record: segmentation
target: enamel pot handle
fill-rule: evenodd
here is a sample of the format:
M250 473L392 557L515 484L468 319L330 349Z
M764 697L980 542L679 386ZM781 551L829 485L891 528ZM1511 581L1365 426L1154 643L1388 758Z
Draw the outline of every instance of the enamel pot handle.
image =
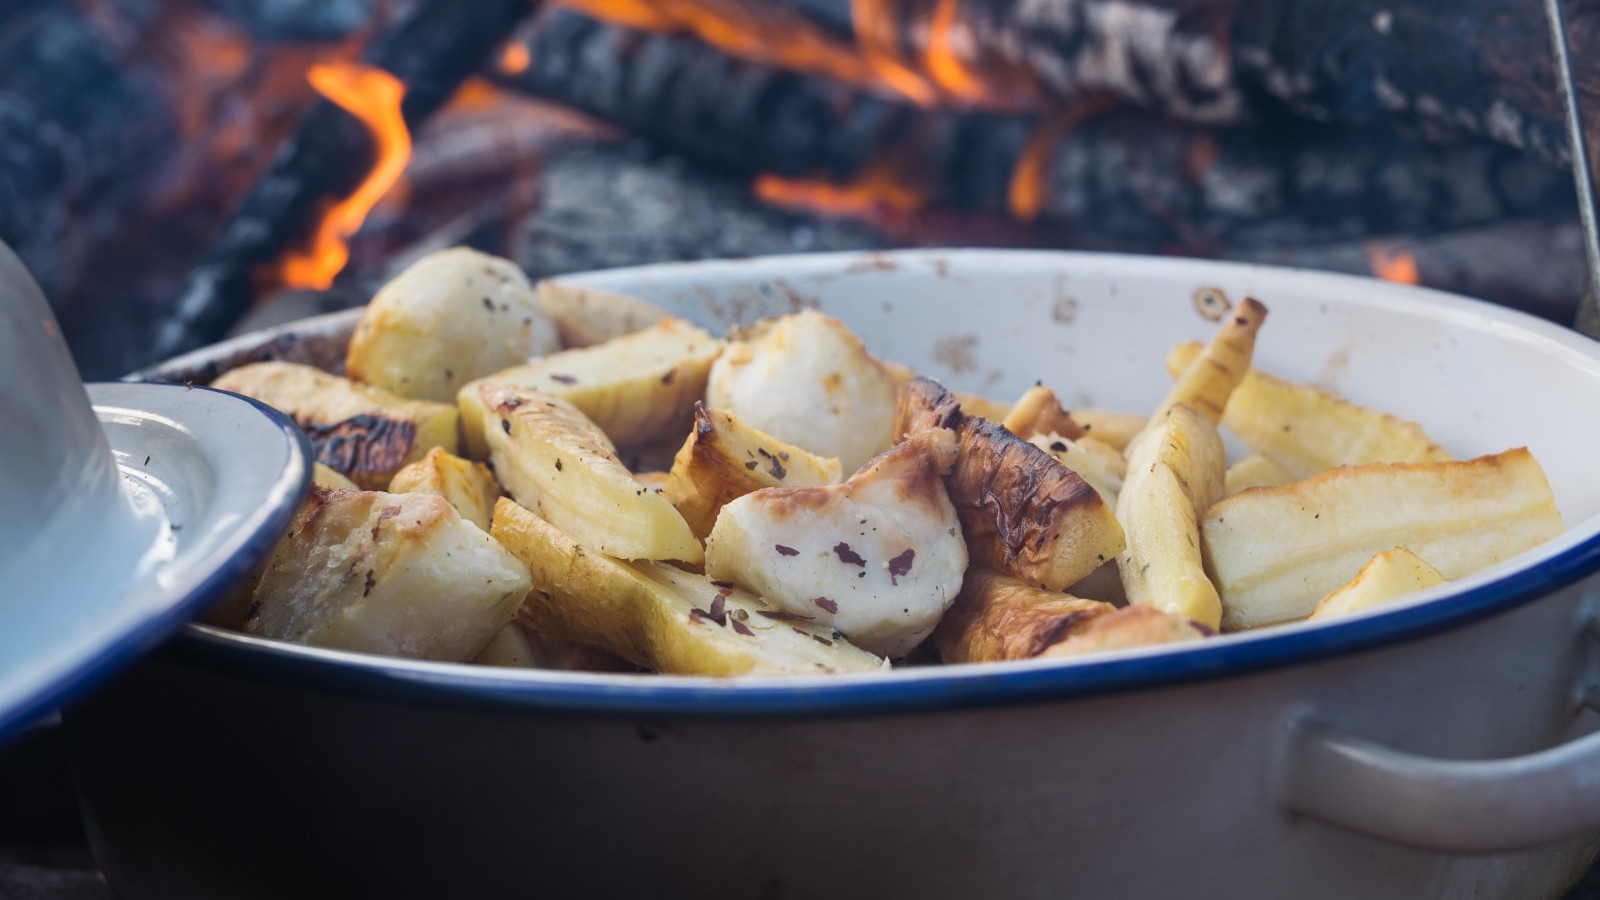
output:
M1591 734L1551 749L1518 757L1484 761L1445 760L1404 753L1340 733L1312 721L1293 721L1278 775L1278 803L1287 810L1374 837L1420 849L1447 852L1510 851L1550 843L1600 824L1600 733Z

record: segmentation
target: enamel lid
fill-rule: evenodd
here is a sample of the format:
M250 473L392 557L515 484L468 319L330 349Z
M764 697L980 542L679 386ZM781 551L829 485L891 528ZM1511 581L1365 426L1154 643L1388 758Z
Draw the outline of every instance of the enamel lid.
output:
M243 580L268 553L310 484L310 457L304 437L285 417L252 400L221 391L165 384L82 385L49 306L16 257L0 243L0 512L0 740L136 659Z

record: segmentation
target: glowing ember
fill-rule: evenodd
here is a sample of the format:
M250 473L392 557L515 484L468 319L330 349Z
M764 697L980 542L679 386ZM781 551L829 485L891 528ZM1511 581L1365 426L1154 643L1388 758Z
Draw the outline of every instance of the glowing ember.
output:
M1419 285L1421 281L1415 256L1402 251L1392 250L1376 243L1367 247L1369 262L1375 275L1380 278L1402 284Z
M281 277L287 287L327 288L349 259L348 238L358 231L369 212L400 178L411 155L411 139L400 109L405 86L386 71L354 63L337 63L313 66L307 77L319 93L360 119L373 135L377 163L353 193L329 209L319 224L306 251L289 254L282 264Z
M513 42L507 45L502 53L498 62L499 67L502 72L509 75L517 74L526 70L531 62L531 53L525 45Z
M838 183L809 179L788 178L770 174L758 175L752 186L753 193L763 201L776 205L844 215L903 214L914 212L924 207L928 199L924 193L906 184L888 168L880 166L870 169L851 183Z

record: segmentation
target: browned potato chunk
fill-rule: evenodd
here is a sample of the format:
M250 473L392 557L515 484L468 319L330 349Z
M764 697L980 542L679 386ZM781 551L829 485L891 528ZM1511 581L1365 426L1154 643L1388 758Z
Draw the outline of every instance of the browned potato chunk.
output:
M389 487L391 493L428 493L442 496L466 519L487 532L495 500L501 495L500 487L486 465L462 459L435 447L422 459L405 467L393 477Z

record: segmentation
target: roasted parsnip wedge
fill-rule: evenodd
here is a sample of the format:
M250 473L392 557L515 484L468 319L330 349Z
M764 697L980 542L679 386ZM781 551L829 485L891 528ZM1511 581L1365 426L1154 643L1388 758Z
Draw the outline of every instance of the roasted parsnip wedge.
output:
M1039 656L1049 658L1070 657L1168 644L1196 641L1215 632L1183 616L1143 605L1133 605L1092 619L1083 627L1047 648Z
M1122 453L1109 445L1087 436L1074 440L1046 431L1028 438L1029 442L1048 453L1059 462L1073 470L1098 491L1106 503L1114 507L1124 482L1127 465Z
M479 438L487 412L477 389L490 382L534 389L563 399L579 409L618 446L639 447L669 436L675 441L690 427L693 404L703 396L711 363L722 350L722 342L682 319L668 319L651 327L594 346L560 352L521 366L507 369L467 385L457 396L469 452L477 457L488 451Z
M1153 418L1171 406L1182 403L1193 407L1215 425L1220 422L1231 395L1250 370L1256 336L1267 315L1267 308L1254 298L1244 298L1230 314L1223 325L1189 365L1183 368L1167 397L1158 406Z
M1562 521L1541 467L1524 447L1496 455L1458 462L1374 464L1339 468L1287 486L1250 490L1215 504L1201 519L1202 548L1224 604L1223 627L1229 629L1252 627L1306 617L1320 599L1349 580L1374 554L1401 544L1428 561L1447 579L1456 579L1525 551L1563 532Z
M349 343L345 369L352 378L409 397L450 403L466 382L559 349L556 327L520 269L514 263L462 246L425 255L383 286L367 306Z
M700 563L704 554L700 543L675 507L658 490L643 488L619 460L606 438L576 407L556 397L531 389L488 382L479 385L481 402L490 413L486 429L491 464L507 494L595 551L626 559L658 559Z
M243 366L221 375L211 386L253 397L290 415L311 440L318 461L343 474L363 489L385 489L395 472L437 446L453 453L457 448L457 412L454 406L423 400L409 400L385 390L353 382L309 366L283 362L263 362Z
M665 310L628 295L581 287L552 280L544 280L538 284L536 292L545 309L557 325L563 346L570 349L600 344L653 326L672 317Z
M665 482L665 495L678 509L697 536L703 539L710 531L723 505L754 490L770 487L812 487L838 482L841 474L838 459L819 457L748 426L731 414L696 403L694 429L678 453Z
M1039 435L1054 435L1067 440L1078 440L1088 434L1061 405L1054 392L1048 387L1037 385L1025 392L1006 414L1001 422L1008 430L1025 439L1031 439ZM963 411L974 415L964 404Z
M391 480L389 491L393 493L429 493L444 497L463 517L487 532L494 503L501 493L499 485L486 465L463 459L435 447L420 460L401 469Z
M1274 487L1289 484L1296 479L1269 458L1261 454L1252 454L1229 466L1225 473L1224 486L1224 496L1231 496L1253 487Z
M1047 590L1064 590L1125 549L1124 534L1111 506L1083 478L1045 452L986 418L965 416L955 396L931 379L918 378L902 389L895 414L894 433L915 435L924 429L947 429L956 432L959 447L954 467L946 479L947 491L960 517L970 559Z
M1222 603L1204 568L1199 545L1198 516L1221 496L1225 467L1225 450L1215 425L1200 411L1182 403L1167 407L1128 448L1128 474L1118 501L1117 512L1126 534L1127 550L1116 558L1129 604L1143 604L1192 619L1214 629L1221 623Z
M1034 658L1056 643L1085 628L1091 620L1116 609L1111 604L1038 589L1019 580L982 567L968 568L958 599L942 619L931 638L944 663L986 662Z
M1309 618L1314 620L1349 615L1387 604L1405 596L1447 582L1446 578L1436 569L1404 547L1397 547L1374 556L1357 574L1353 580L1338 588L1319 601Z
M334 489L349 490L359 490L358 486L343 474L319 462L314 464L313 471L313 480L315 484Z
M955 457L954 439L949 432L931 430L900 444L871 461L843 484L804 488L768 488L744 495L724 505L706 544L706 574L750 589L792 614L810 617L815 623L837 629L862 648L890 658L901 658L925 639L959 591L967 559L956 512L946 494L942 474Z
M879 671L887 663L848 642L840 634L771 605L745 590L661 563L627 563L580 545L559 529L520 506L502 498L496 510L492 535L532 569L535 587L517 618L536 632L581 645L600 648L641 667L665 673L724 676L808 674Z
M247 633L318 646L435 660L462 661L474 658L511 618L531 586L528 568L476 526L462 519L441 496L333 490L315 486L277 546L259 582L243 625Z
M1070 411L1072 417L1084 430L1086 434L1122 452L1136 435L1143 430L1148 420L1146 416L1131 413L1100 409L1080 409Z
M573 671L618 672L630 671L636 668L608 652L556 639L530 630L520 622L510 621L471 662L476 664L512 668L531 668Z
M1234 391L1220 423L1254 451L1268 457L1295 480L1313 476L1334 467L1382 462L1423 462L1452 460L1452 456L1435 442L1414 422L1349 402L1308 385L1291 382L1252 368ZM1201 351L1198 343L1181 344L1168 355L1168 372L1183 371Z
M818 312L811 310L761 323L730 345L712 368L705 399L709 406L732 413L750 426L821 456L839 458L843 472L851 473L892 444L889 423L896 405L893 379L842 323Z

